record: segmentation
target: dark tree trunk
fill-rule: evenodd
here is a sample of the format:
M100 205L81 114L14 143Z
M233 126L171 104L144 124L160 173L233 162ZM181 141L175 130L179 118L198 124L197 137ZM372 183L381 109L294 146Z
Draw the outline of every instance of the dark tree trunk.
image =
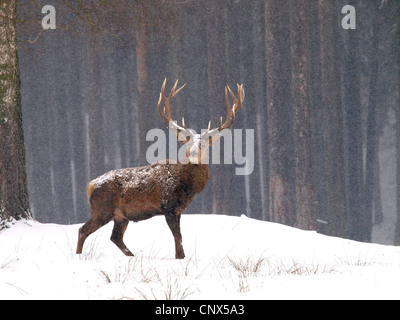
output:
M326 200L325 207L327 223L326 232L330 235L343 237L347 237L347 223L345 207L344 176L343 133L341 98L340 100L340 83L338 45L338 30L336 2L328 0L318 0L319 18L320 38L321 79L322 93L323 130L324 158L325 184L325 190Z
M146 165L147 163L145 156L146 152L145 147L146 135L149 128L148 123L153 119L148 119L151 114L148 109L149 92L148 94L149 87L148 78L148 54L149 38L146 23L147 15L145 0L141 0L137 2L139 14L140 14L135 31L136 41L137 77L138 109L138 116L140 120L138 124L139 128L138 132L139 134L139 165Z
M400 23L398 20L396 27L396 33L394 45L397 58L397 68L398 66L397 82L398 98L397 105L395 109L396 121L396 198L397 216L395 232L394 239L394 245L400 246ZM394 10L394 14L398 17L400 13L400 4L398 4Z
M360 235L358 240L367 242L371 241L371 237L374 205L374 191L377 187L378 181L375 180L378 161L377 162L378 152L378 132L376 114L378 100L377 97L378 71L379 30L378 15L378 4L374 4L373 7L375 11L372 21L373 21L371 51L370 55L371 59L370 64L373 67L370 69L369 82L369 98L367 114L366 158L364 193L364 213L360 218Z
M377 153L375 158L374 173L374 182L373 199L374 207L373 205L373 210L374 214L373 219L374 224L378 224L382 223L384 219L383 216L382 200L381 193L380 172L379 150L377 150Z
M93 179L105 172L104 151L104 133L103 124L104 124L102 103L101 94L102 83L101 80L101 68L97 68L101 63L101 54L100 56L101 43L90 39L86 39L87 69L87 81L88 93L86 97L87 101L88 117L89 154L89 179Z
M314 189L316 201L317 219L317 231L321 233L325 233L326 223L327 220L325 208L325 188L324 165L324 145L322 135L323 130L322 103L321 70L320 48L319 37L320 37L319 30L318 1L310 1L309 7L310 36L312 40L310 44L310 76L311 82L309 96L310 102L311 130L313 161L312 165L314 169L315 181Z
M343 109L345 113L346 133L346 180L347 214L349 218L349 238L356 240L360 240L360 225L361 217L364 213L363 206L363 160L362 125L360 91L360 73L358 51L358 34L357 30L346 29L348 30L341 30L342 39L343 43L341 52L342 52L343 96ZM342 4L350 4L356 7L360 2L356 0L351 2L342 1Z
M226 48L225 37L225 27L226 21L224 0L208 0L206 4L207 24L206 28L207 36L207 64L209 119L214 127L219 126L219 116L226 117L226 110L224 96L224 87L227 82L227 72L225 48ZM233 185L233 177L234 173L232 166L227 166L223 164L223 152L221 155L221 164L210 164L211 173L210 176L212 191L212 212L216 214L232 214L234 209L231 192L230 192ZM223 139L221 139L221 150L223 150ZM202 125L205 127L206 123Z
M289 28L287 28L289 21L289 14L288 7L277 1L269 0L265 2L266 55L267 104L268 123L269 165L269 209L270 221L291 225L294 223L292 204L292 200L290 162L291 140L292 133L290 107L290 63Z
M252 198L251 207L251 217L263 220L268 219L268 161L268 147L263 137L267 137L267 120L266 113L267 115L265 96L266 96L265 89L266 77L265 72L266 68L265 65L266 61L265 52L265 31L264 6L264 1L254 1L252 9L252 15L255 19L251 31L253 47L250 49L252 62L250 71L251 75L249 79L252 89L254 107L246 102L247 108L248 120L246 124L246 128L254 128L255 141L254 148L254 172L249 176L250 182L250 194ZM244 86L246 90L246 82Z
M397 209L397 216L395 232L394 239L394 245L400 246L400 105L399 101L396 110L396 181L397 191L396 189L397 195L396 199ZM400 51L400 31L400 26L398 26L399 30L398 31L398 45L399 43L398 50ZM398 89L400 94L400 72L399 70L398 83ZM398 51L398 64L400 67L400 53Z
M309 39L310 35L309 31L307 5L309 4L307 0L290 1L291 56L292 88L292 97L294 132L294 151L295 173L295 199L296 217L295 226L304 229L315 229L316 215L316 205L314 191L314 185L315 183L313 174L312 159L310 116L309 82L310 60Z
M3 227L5 222L11 218L19 219L23 218L27 219L31 217L29 202L25 164L25 151L22 121L21 94L20 79L16 35L16 0L11 0L1 4L2 22L0 25L0 229Z

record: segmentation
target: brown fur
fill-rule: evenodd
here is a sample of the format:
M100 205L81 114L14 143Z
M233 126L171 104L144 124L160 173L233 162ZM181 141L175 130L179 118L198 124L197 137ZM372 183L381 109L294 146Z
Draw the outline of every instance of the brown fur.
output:
M92 180L88 185L87 188L88 195L89 199L90 199L94 189L95 185Z
M184 164L165 160L165 161L142 167L113 170L91 181L87 188L92 211L92 217L79 231L79 238L77 248L77 254L81 253L85 239L99 228L114 219L114 227L111 239L126 255L133 255L122 241L123 234L129 221L139 221L150 218L156 215L165 215L168 224L175 238L176 258L184 258L184 252L181 244L182 238L180 232L180 214L190 203L196 194L202 191L206 185L209 177L209 170L206 164Z

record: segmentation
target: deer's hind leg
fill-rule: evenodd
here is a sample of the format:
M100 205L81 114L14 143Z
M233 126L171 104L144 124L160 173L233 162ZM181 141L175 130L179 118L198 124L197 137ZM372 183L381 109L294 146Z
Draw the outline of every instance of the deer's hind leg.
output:
M96 231L104 225L108 223L111 220L103 220L95 218L92 216L79 230L78 236L78 240L76 254L81 254L82 252L83 246L85 241L88 236Z
M88 236L93 233L106 224L111 221L112 217L112 212L113 212L112 208L109 208L101 203L96 202L91 200L91 210L92 214L90 219L79 229L77 247L76 253L81 255L83 247L85 241Z
M134 256L131 251L127 248L123 241L123 237L124 233L125 232L129 222L129 220L125 219L114 219L114 226L111 237L111 241L127 256Z

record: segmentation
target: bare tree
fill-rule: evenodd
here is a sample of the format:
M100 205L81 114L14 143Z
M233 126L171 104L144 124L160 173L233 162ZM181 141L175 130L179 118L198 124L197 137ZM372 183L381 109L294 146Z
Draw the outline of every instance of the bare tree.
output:
M221 114L221 106L224 106L223 87L227 81L227 74L225 32L225 26L226 22L225 13L225 1L219 0L209 0L204 4L206 5L207 21L206 29L207 35L207 68L208 100L210 117L216 114ZM233 185L233 173L229 171L233 168L222 165L211 166L212 173L211 176L212 198L212 212L218 214L231 214L234 209L232 198L229 188L223 188L222 185ZM210 120L214 123L219 123L215 120Z
M267 109L268 119L267 124L268 128L269 160L269 213L271 221L292 225L294 221L293 217L291 183L290 160L291 133L292 131L290 116L290 65L289 28L287 28L289 12L287 6L283 6L279 1L269 0L265 2L266 53Z
M318 0L320 36L321 81L322 94L323 133L324 155L325 188L326 200L326 219L328 223L326 230L329 235L346 237L347 232L347 220L345 208L344 169L342 109L340 95L340 76L338 63L339 59L338 50L337 16L333 13L337 12L336 2L327 0Z
M1 2L0 7L0 121L0 229L4 223L12 217L18 220L22 218L28 219L31 216L27 186L27 179L25 165L25 156L24 137L22 123L21 94L16 34L16 11L17 1L15 0Z
M397 196L397 203L396 201L397 209L397 218L394 239L394 245L400 246L400 104L399 104L396 111L396 167L396 184L397 188L396 192ZM398 40L400 45L400 30L398 30ZM400 92L400 70L398 79L399 83L399 94ZM400 66L400 51L398 54L398 62Z
M396 196L397 218L394 239L394 245L400 246L400 102L398 99L396 110L396 158ZM392 17L397 18L394 27L395 34L393 46L394 50L393 51L397 58L398 69L397 80L398 95L400 98L400 22L398 18L400 13L400 3L392 1L388 7L389 12Z
M294 132L294 151L295 173L295 197L296 219L295 226L304 229L315 229L316 213L316 205L314 191L314 181L312 163L312 156L310 118L310 108L309 87L310 58L309 41L310 33L308 27L308 13L307 11L308 1L304 0L290 1L290 33L291 49L292 97Z

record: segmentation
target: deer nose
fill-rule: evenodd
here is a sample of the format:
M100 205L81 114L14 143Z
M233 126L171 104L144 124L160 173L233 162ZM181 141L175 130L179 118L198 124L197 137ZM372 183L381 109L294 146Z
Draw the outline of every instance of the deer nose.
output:
M197 159L199 154L199 150L195 149L191 149L189 154L191 159L193 160Z
M198 153L197 149L193 148L190 150L190 157L196 157Z

